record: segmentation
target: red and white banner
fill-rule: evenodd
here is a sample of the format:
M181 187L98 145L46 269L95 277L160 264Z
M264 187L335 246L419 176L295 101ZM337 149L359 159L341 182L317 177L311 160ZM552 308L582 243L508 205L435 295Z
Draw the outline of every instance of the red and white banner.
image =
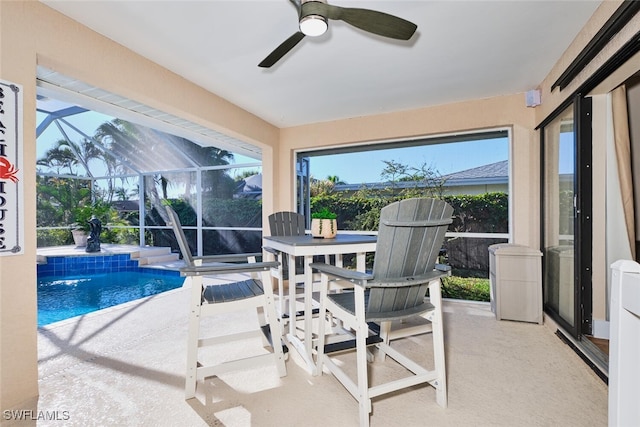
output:
M22 169L23 163L23 137L22 132L23 106L22 87L16 84L0 80L0 256L22 254L24 250L23 174Z

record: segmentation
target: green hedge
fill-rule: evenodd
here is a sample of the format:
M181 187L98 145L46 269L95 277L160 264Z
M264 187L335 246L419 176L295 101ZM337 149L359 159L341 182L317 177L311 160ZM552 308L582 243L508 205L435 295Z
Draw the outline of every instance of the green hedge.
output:
M442 279L442 296L446 298L488 302L490 299L490 284L489 279L450 276Z
M454 208L454 221L448 230L463 232L500 233L508 233L508 194L504 193L486 193L479 195L467 195L445 196L444 199Z
M504 193L486 193L479 195L456 195L442 197L454 208L454 221L448 230L463 232L508 233L508 195ZM367 198L355 196L345 198L338 193L318 195L311 198L311 212L315 212L326 208L336 213L340 229L355 230L377 230L379 213L382 207L398 200L398 198Z

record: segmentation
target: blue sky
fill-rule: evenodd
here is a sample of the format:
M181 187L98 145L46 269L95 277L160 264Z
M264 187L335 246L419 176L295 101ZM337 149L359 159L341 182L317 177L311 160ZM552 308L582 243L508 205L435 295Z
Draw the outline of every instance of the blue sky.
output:
M381 180L380 174L386 165L383 161L391 161L414 167L425 165L442 175L460 171L508 159L508 138L503 138L422 146L325 156L319 157L311 157L310 170L313 177L319 179L324 179L328 176L336 175L343 181L350 184L376 182Z

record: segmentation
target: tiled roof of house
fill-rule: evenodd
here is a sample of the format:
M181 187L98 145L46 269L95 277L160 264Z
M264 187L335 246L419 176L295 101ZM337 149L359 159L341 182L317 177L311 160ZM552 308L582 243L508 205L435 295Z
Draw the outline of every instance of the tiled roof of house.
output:
M112 201L111 204L112 207L119 211L138 211L139 209L139 201L137 200L128 200L122 201L118 200L116 201Z
M502 161L473 168L445 175L442 177L448 180L489 178L508 177L508 160Z

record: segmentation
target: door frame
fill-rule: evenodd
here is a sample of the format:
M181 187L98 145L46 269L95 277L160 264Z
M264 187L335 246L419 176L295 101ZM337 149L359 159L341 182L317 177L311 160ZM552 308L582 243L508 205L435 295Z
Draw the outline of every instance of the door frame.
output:
M592 228L592 136L592 99L578 94L575 99L574 127L576 134L576 161L577 171L575 191L577 202L576 220L574 224L575 230L577 254L575 258L574 298L575 304L575 327L572 335L576 338L580 335L592 335L592 309L593 305L592 274L593 233Z
M545 303L544 311L564 330L575 338L585 334L590 334L592 329L592 196L592 134L591 130L592 104L590 98L586 98L578 93L559 108L539 126L541 146L540 178L541 198L540 210L541 226L540 242L544 250L546 221L545 206L546 201L545 187L545 127L568 108L573 107L574 159L575 164L574 171L575 175L573 192L574 196L574 252L573 267L574 320L573 325L562 318L559 313L551 309ZM542 277L546 280L545 262L543 265L543 272ZM547 285L543 282L543 293Z

